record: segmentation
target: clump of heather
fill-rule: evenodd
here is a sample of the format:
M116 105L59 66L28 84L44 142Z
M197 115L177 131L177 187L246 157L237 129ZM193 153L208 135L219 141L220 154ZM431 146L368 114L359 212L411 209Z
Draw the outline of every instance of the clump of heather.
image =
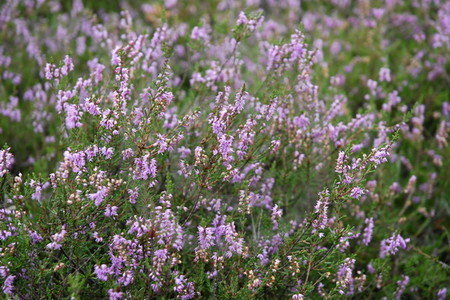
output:
M123 1L118 5L100 1L6 0L0 4L0 281L2 296L8 299L63 298L148 299L152 298L287 299L362 298L373 299L446 298L450 277L448 143L450 127L449 79L450 73L450 1L228 1Z

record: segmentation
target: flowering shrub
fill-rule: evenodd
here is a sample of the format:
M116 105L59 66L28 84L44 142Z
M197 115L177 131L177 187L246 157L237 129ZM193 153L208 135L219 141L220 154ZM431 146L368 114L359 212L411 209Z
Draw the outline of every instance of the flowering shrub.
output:
M98 1L4 0L0 7L0 144L0 220L0 280L3 296L10 299L59 298L84 299L214 298L321 299L326 298L445 299L449 283L449 168L448 134L450 130L450 1L336 1L254 1L124 1L119 4Z

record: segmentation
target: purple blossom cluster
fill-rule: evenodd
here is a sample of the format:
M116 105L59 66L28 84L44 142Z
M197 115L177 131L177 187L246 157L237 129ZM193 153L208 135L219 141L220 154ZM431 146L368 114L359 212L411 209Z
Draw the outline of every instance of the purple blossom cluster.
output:
M10 153L10 148L6 148L8 149L0 150L0 177L3 177L12 167L14 163L14 157L12 153Z
M405 239L398 234L394 234L389 238L381 241L380 246L380 257L383 258L387 256L396 254L399 250L399 248L404 249L408 248L407 247L407 243L410 243L410 239L409 238Z
M400 299L419 293L421 297L445 299L449 285L446 205L450 108L448 97L450 50L450 1L358 1L334 0L326 4L311 0L182 1L174 0L147 3L124 1L107 9L95 1L6 0L0 4L0 152L0 282L4 296L13 299L54 298L165 299L228 298L318 299L382 297ZM428 281L419 279L429 272L436 276Z

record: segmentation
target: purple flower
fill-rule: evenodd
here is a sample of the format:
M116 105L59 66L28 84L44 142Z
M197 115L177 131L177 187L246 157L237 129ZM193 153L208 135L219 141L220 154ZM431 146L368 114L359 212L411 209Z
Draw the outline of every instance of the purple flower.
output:
M245 25L248 31L249 30L251 32L255 31L256 28L260 26L263 22L265 17L261 16L257 18L248 18L245 13L241 11L239 15L238 19L236 23L238 25Z
M117 211L118 207L116 206L110 206L109 203L105 209L105 216L109 217L113 216L117 216Z
M360 199L362 195L364 195L366 191L363 189L359 187L355 187L351 189L350 196L356 199Z
M103 202L105 198L108 194L109 193L109 189L106 187L100 187L96 193L92 193L88 195L89 199L93 200L95 205L98 206Z
M246 24L248 23L248 20L244 12L241 11L238 18L237 23L237 25Z
M114 152L114 149L112 147L106 148L107 147L103 147L99 149L102 155L107 159L111 159L112 156Z
M62 247L61 243L63 242L65 237L67 233L66 229L66 225L63 225L61 230L60 232L53 235L51 237L52 242L46 245L46 248L56 250L60 249Z
M158 154L163 153L168 150L172 150L172 149L169 145L169 139L167 139L165 135L161 134L157 134L157 140L153 145L155 146L159 146Z
M414 192L417 180L417 179L416 175L412 175L409 180L407 186L404 191L406 195L407 194L412 194Z
M32 230L28 231L28 233L31 239L32 239L32 243L35 244L41 242L43 240L42 236L35 231L30 231Z
M9 231L4 230L0 230L0 241L6 240L7 238L12 236L12 233Z
M196 40L201 40L205 42L209 42L210 38L209 34L211 30L210 29L208 26L201 27L195 26L192 31L191 35L191 39Z
M173 93L169 91L165 91L167 92L163 92L160 94L158 96L155 100L161 103L166 107L171 103L174 97Z
M248 92L238 92L236 95L236 97L233 109L236 113L238 113L242 111L246 102L248 101L249 97L249 96Z
M145 180L149 178L150 177L155 178L157 173L157 163L155 159L150 159L150 155L146 153L146 155L140 158L135 158L134 162L135 166L135 169L133 173L133 179L136 180Z
M103 239L100 235L99 237L99 233L96 231L94 232L92 233L94 234L92 234L96 242L99 243L103 241Z
M161 261L165 261L167 259L168 255L168 250L166 249L159 249L161 250L157 250L154 252L154 256L157 260Z
M446 298L447 292L447 288L443 288L439 290L438 289L437 296L438 300L445 300Z
M123 298L123 292L117 292L112 289L110 289L108 290L109 300L118 300L122 298Z
M225 254L225 257L231 257L233 253L240 255L243 253L243 246L244 242L243 238L239 238L237 231L236 233L234 222L231 223L224 226L225 231L224 233L225 237L225 241L226 241L228 246L228 250Z
M61 67L62 71L61 72L63 76L67 76L69 72L74 70L74 65L71 57L67 55L66 55L64 59L64 64L62 68Z
M176 7L177 5L178 0L165 0L164 3L164 4L166 8L167 9L171 9Z
M122 275L117 281L120 285L127 286L131 284L134 280L134 276L132 271L130 270L126 270Z
M8 276L7 276L4 282L2 289L4 293L10 296L13 296L13 290L14 288L13 283L16 276L10 275Z
M177 150L180 155L180 158L183 159L187 157L191 154L192 151L190 149L183 146L179 148L177 149L179 150Z
M238 143L236 148L238 148L236 152L239 158L239 159L243 159L247 151L249 146L253 143L255 135L255 132L253 128L257 125L256 121L252 119L248 119L245 124L242 128L238 129L237 133L239 137Z
M220 153L224 161L224 165L226 166L230 166L230 163L233 159L232 154L234 151L232 148L232 144L234 137L230 135L224 134L222 134L218 139L218 149L213 151L214 156L215 155L219 153Z
M57 69L56 65L47 63L45 66L44 70L45 78L48 80L52 80L54 77L57 83L58 81L59 83L59 79L68 75L69 73L70 72L74 70L74 67L72 59L70 56L66 55L63 61L63 63L62 67L58 68Z
M271 229L275 230L278 229L278 220L282 217L283 213L282 209L279 209L277 204L272 209L271 219L273 224L273 228Z
M402 275L402 279L398 281L397 282L397 288L394 295L396 300L400 300L402 295L404 292L408 283L409 283L410 279L408 276L404 275Z
M349 295L353 294L354 284L353 271L355 264L355 259L346 258L343 264L340 265L338 269L337 276L337 285L339 289L338 292L342 295L344 295L346 290L347 291L347 295Z
M367 265L367 269L370 274L376 273L375 272L376 270L374 268L371 262Z
M390 255L395 255L393 254L397 253L399 248L404 249L406 249L407 245L407 244L410 240L409 238L405 239L398 234L394 234L389 238L381 241L380 246L380 257L383 258Z
M220 116L212 115L209 116L209 121L208 119L209 124L211 124L213 132L218 136L223 134L223 132L227 126L227 124L228 114L226 110L222 110L220 113Z
M344 173L345 169L345 160L346 162L345 156L346 156L344 151L340 151L338 157L336 164L335 170L337 174L338 172L339 174Z
M371 158L369 159L370 161L375 163L375 165L378 165L387 162L387 157L389 157L388 147L382 147L382 148L373 150L373 154Z
M294 294L291 298L293 300L303 300L304 298L303 294L297 293L298 294Z
M0 103L0 115L2 115L9 118L11 121L20 122L22 117L22 113L20 109L19 108L19 98L14 96L10 96L9 99L9 103Z
M49 63L48 62L45 66L44 71L45 77L47 80L51 80L53 77L53 70L55 66Z
M327 213L329 202L329 194L328 190L325 190L320 193L319 194L319 199L316 204L315 207L315 212L317 215L316 219L313 222L313 227L317 229L324 229L328 223L328 217Z
M214 244L214 229L215 228L198 226L198 238L199 244L202 249L207 249L213 246Z
M362 243L367 246L370 242L371 241L373 232L374 224L373 218L366 218L365 221L366 226L363 233L363 241Z
M122 159L125 160L126 160L134 156L134 151L130 148L128 148L122 151Z
M375 94L377 86L378 86L378 82L371 79L370 78L367 82L367 85L370 90L373 93L371 94Z
M8 276L9 272L9 268L8 268L4 266L0 266L0 277L3 277L4 278Z
M384 67L380 69L379 74L379 79L382 83L383 81L390 82L391 80L391 76L390 69Z
M90 98L86 98L85 100L84 98L84 103L81 107L83 110L90 114L95 116L96 115L100 115L101 113L100 108L93 102L91 102Z
M84 167L86 163L86 155L83 151L72 153L70 151L70 147L68 150L64 152L65 165L66 164L68 165L67 166L72 168L72 171L76 173L83 172L85 168Z
M100 267L97 265L94 266L94 272L99 280L103 281L107 281L108 280L108 276L113 274L111 268L104 264L103 263Z
M133 189L128 189L127 191L129 195L129 201L131 204L135 204L137 199L139 196L139 189L140 188L136 187Z
M10 152L10 148L6 148L8 149L0 150L0 178L4 176L8 171L10 169L11 169L14 162L14 157Z
M173 290L178 293L178 294L181 299L186 300L191 299L195 297L195 293L194 286L192 282L188 282L185 276L184 275L180 275L176 277L175 278L175 286Z

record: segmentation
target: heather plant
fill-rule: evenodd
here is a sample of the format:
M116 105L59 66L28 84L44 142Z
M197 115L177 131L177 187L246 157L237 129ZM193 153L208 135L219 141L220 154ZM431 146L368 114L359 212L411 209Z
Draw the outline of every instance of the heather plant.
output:
M447 299L450 267L448 136L450 125L450 1L300 1L194 1L124 1L117 3L94 1L37 1L7 0L0 5L0 195L0 282L5 299L66 298L152 299L210 299L340 299L344 298L391 299Z

